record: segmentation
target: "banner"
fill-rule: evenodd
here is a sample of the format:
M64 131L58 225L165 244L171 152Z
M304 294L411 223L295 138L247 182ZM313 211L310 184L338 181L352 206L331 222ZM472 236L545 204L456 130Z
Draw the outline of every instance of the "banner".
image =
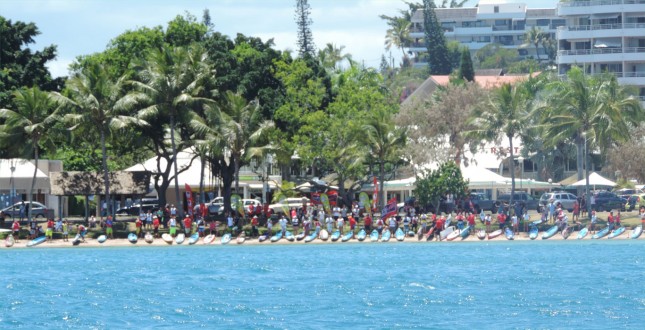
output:
M331 210L328 196L324 193L321 193L320 196L321 202L323 206L324 211L329 214L330 212L331 214Z
M242 216L244 216L244 210L242 198L238 195L236 194L232 194L231 197L231 203L233 208Z
M378 194L378 185L376 176L374 176L373 179L373 183L374 189L372 203L372 210L373 208L375 211L379 201Z
M330 206L335 206L337 205L338 197L338 192L334 190L329 190L327 193L329 201Z
M193 213L194 203L193 195L191 187L187 184L185 184L185 194L186 198L187 214L193 217Z
M360 205L359 206L365 209L365 212L370 215L371 215L371 206L370 204L371 202L367 193L363 192L362 191L359 195L359 201Z
M394 197L387 202L386 206L382 209L381 214L381 219L385 219L389 217L394 216L397 214L397 201L396 197Z
M311 204L317 206L322 204L321 197L320 193L311 193Z

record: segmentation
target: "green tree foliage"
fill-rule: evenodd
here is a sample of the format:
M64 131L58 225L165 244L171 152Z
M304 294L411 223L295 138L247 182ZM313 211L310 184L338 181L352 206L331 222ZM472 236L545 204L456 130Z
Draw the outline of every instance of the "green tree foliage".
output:
M386 32L385 43L385 49L389 51L392 46L394 46L400 49L404 58L406 57L404 48L408 46L411 43L410 32L411 21L407 19L402 17L395 17L388 20L387 23L389 27ZM385 17L382 14L381 18Z
M187 12L186 11L185 16L177 15L173 20L169 22L165 34L165 42L170 45L186 47L194 43L203 41L208 30L208 26L203 23L198 23L196 17Z
M34 23L26 23L19 21L13 22L0 16L0 108L13 108L17 105L12 103L12 93L20 88L37 86L44 91L60 91L64 83L64 78L53 78L45 65L56 57L56 46L52 45L46 47L41 51L34 51L27 47L34 42L34 38L41 33Z
M5 109L7 108L0 109L0 119L4 119L4 124L0 125L0 141L3 145L3 148L16 149L23 152L31 150L36 164L32 179L31 187L28 194L29 202L32 202L41 147L50 142L53 135L52 132L57 128L57 124L60 120L59 113L61 109L60 101L61 97L58 93L41 91L38 87L31 87L33 88L16 90L13 94L14 98L15 110ZM28 219L32 219L32 208L29 208Z
M316 49L313 40L313 36L311 30L311 26L313 22L310 16L311 12L311 8L307 0L296 0L296 7L295 18L297 26L297 33L298 37L297 40L299 55L302 58L307 57L314 58Z
M519 56L517 50L504 48L499 44L494 43L484 46L474 54L475 62L475 67L479 69L490 69L497 68L506 69L514 63L519 61Z
M475 78L475 74L472 61L470 51L467 49L463 49L461 55L461 61L458 74L459 78L472 82Z
M434 212L438 212L438 208L441 198L451 194L457 199L465 197L468 192L468 180L464 180L459 166L453 162L447 162L439 165L439 168L434 170L425 170L417 174L414 193L418 200L419 204L428 210L432 205L434 208Z
M535 46L535 50L536 56L535 58L539 63L540 59L539 54L538 49L539 51L539 46L547 36L542 30L542 29L534 25L531 29L525 32L525 44L522 45L522 47L527 47L531 45Z
M350 65L354 64L351 54L347 53L343 53L345 46L341 46L339 47L332 43L327 43L325 47L318 52L318 57L320 62L323 67L329 71L334 72L340 71L339 64L346 60Z
M434 11L436 7L433 0L423 0L424 27L426 47L428 52L429 74L434 75L448 75L452 70L448 56L448 52L445 37L443 31Z
M511 193L510 204L513 204L513 195L515 191L515 174L514 161L515 157L513 139L517 137L524 132L530 116L530 99L534 96L526 92L524 85L517 85L503 84L492 92L489 99L470 119L475 128L469 132L470 134L487 141L496 141L500 138L500 134L509 141L509 152L511 179Z
M507 72L514 74L526 74L540 71L540 64L534 59L526 59L514 63L509 66Z

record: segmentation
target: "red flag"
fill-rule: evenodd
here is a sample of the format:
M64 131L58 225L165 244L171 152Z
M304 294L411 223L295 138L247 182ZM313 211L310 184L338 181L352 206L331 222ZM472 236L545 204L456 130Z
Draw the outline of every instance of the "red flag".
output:
M338 197L338 192L334 190L331 190L327 192L327 193L330 205L332 206L336 206L337 205Z
M386 205L383 209L381 213L382 214L381 219L385 219L391 216L395 216L397 213L397 201L396 196L388 201Z
M194 203L192 191L191 187L187 184L185 184L185 193L186 197L187 213L192 217L193 215L193 209Z

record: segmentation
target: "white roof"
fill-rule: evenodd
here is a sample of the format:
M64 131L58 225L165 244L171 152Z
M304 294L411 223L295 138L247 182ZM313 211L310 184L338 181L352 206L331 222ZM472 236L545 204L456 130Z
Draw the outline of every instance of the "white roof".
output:
M192 187L199 186L200 182L201 166L201 158L198 156L193 160L191 165L191 160L195 155L190 148L189 148L177 153L177 166L179 170L187 168L184 172L178 174L178 183L180 187L184 187L185 183ZM125 171L148 171L152 172L151 181L154 185L154 174L161 172L157 167L157 157L153 157L143 162L145 163L135 165L124 170ZM161 171L165 170L167 163L163 158L159 160ZM171 178L174 174L174 165L171 165L170 174ZM169 188L175 188L174 180L171 180ZM211 173L208 164L205 170L206 174Z
M616 183L610 180L603 177L595 172L594 172L589 175L589 185L594 186L610 186L612 187L616 185ZM586 180L584 177L583 179L572 184L572 186L585 186L586 184Z
M23 190L28 191L31 187L34 171L36 168L32 160L18 159L0 159L0 186L2 190L8 190L12 189L12 177L13 179L13 186L17 190ZM38 168L36 171L36 180L34 189L39 189L49 191L50 187L49 177ZM14 166L14 171L12 174L11 167Z

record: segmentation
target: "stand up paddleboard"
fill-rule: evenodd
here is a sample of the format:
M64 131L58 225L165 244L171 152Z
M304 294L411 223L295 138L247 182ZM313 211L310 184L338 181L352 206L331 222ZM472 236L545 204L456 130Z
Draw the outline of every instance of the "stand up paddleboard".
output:
M357 240L360 241L364 241L367 235L367 234L365 230L366 229L362 229L358 232L357 236Z
M341 240L342 242L346 242L352 238L353 236L353 232L351 231L346 234L344 235L343 236Z
M190 236L188 241L189 245L193 245L197 243L199 239L199 235L200 234L196 233Z
M100 235L97 239L98 243L102 244L103 243L107 240L107 236L105 235Z
M176 236L175 241L178 244L182 244L185 240L185 235L184 233L180 233Z
M433 225L433 227L429 229L426 235L426 240L429 241L434 238L434 234L435 228Z
M621 226L622 227L620 227L616 229L608 235L608 239L612 239L621 235L626 231L626 228Z
M586 227L584 228L578 232L577 237L578 240L584 239L587 236L588 232L588 228Z
M459 234L462 240L467 238L469 236L470 232L472 229L473 228L469 225L463 230L462 230L460 234Z
M635 227L632 231L630 235L630 238L633 239L638 239L641 235L643 230L643 226L642 225L638 225L640 226Z
M72 244L75 246L79 245L81 242L81 236L80 234L76 234L76 235L72 241Z
M173 238L170 234L166 233L165 233L163 234L162 235L162 240L168 244L172 244L173 242Z
M138 239L137 235L134 233L129 233L127 238L130 243L135 244L137 243Z
M14 245L15 241L12 235L10 235L5 238L5 247L12 247Z
M532 225L529 231L529 236L530 240L534 240L538 237L539 231L540 230L536 227L538 226Z
M397 228L397 230L395 232L395 237L397 241L403 241L405 237L405 235L402 229L401 228Z
M568 226L564 228L561 233L562 237L566 240L570 235L572 230L572 228Z
M370 237L370 241L374 242L378 241L379 235L378 231L375 229L371 232Z
M149 232L147 232L144 237L144 241L149 244L153 243L154 239L154 236Z
M339 230L337 230L333 232L331 236L331 240L335 242L336 241L340 238L341 235Z
M488 234L488 239L490 240L495 238L499 236L503 233L502 229L498 229Z
M243 231L236 239L237 244L243 244L245 242L246 238L245 234Z
M322 229L320 233L319 238L324 241L327 241L325 240L329 239L329 232L327 230L323 229Z
M303 240L305 238L305 234L304 231L295 236L296 240L299 241Z
M602 229L602 230L597 232L596 234L592 235L592 239L599 239L609 234L609 230L610 230L608 226Z
M45 236L41 236L32 240L27 243L27 247L32 247L40 244L46 241L46 237Z
M204 239L204 244L210 244L214 241L215 237L215 235L214 234L211 234L207 235Z
M460 236L460 233L458 231L454 231L447 235L445 239L448 241L452 241L456 239L456 238Z
M445 227L447 228L440 232L440 236L441 240L442 240L446 239L448 235L450 235L453 231L454 233L455 227L453 226L449 226L451 227Z
M483 240L485 239L487 235L485 230L483 229L479 229L481 230L477 231L477 235L478 239Z
M221 239L221 244L224 245L229 243L230 242L232 237L230 233L227 233L223 235Z
M270 238L271 243L272 242L276 242L279 241L282 237L282 231L278 231L275 235Z
M391 236L391 234L389 230L384 229L381 236L381 242L388 242L390 240Z
M548 239L555 235L558 231L558 226L556 225L554 225L545 232L544 233L543 232L542 239Z
M285 237L288 241L293 242L295 239L295 237L291 231L286 231L285 236Z
M314 232L307 236L304 240L305 244L306 243L313 241L317 237L319 233L316 231L314 231Z

